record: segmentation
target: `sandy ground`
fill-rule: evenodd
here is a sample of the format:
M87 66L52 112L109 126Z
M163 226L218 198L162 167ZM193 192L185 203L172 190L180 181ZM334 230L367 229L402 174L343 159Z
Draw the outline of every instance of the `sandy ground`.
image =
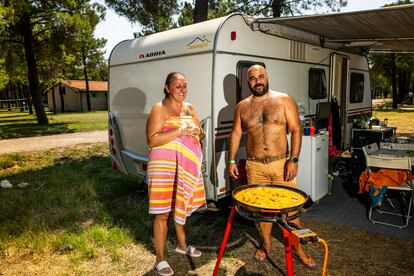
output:
M101 131L86 132L63 134L46 136L12 139L8 139L0 140L0 154L6 154L20 152L25 152L39 150L45 150L53 148L60 147L68 146L85 143L106 142L108 138L107 130Z

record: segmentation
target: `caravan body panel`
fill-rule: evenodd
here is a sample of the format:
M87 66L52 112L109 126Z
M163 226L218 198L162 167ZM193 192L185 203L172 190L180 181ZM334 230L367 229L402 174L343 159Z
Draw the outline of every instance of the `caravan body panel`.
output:
M197 24L137 39L124 41L117 45L113 50L110 57L109 86L109 111L116 120L119 127L119 135L122 147L121 153L118 157L111 153L111 157L121 164L120 169L127 174L145 175L145 166L148 150L146 135L146 121L153 105L164 98L163 92L165 79L168 73L175 71L183 73L188 79L188 92L186 100L194 105L200 118L211 118L211 104L212 100L211 87L213 54L212 49L216 30L221 20L213 20L205 24ZM212 145L205 145L206 149Z

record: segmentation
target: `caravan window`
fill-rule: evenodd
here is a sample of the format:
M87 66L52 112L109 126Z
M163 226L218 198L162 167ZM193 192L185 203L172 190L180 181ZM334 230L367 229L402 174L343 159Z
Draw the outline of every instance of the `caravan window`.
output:
M315 68L311 68L309 71L309 97L312 99L323 99L327 97L326 78L324 69Z
M350 103L358 103L362 102L363 98L364 90L364 75L361 73L351 73L351 78L350 97Z
M253 65L257 64L261 65L266 68L265 64L261 62L243 61L239 61L237 65L237 77L238 81L237 102L238 102L246 98L251 95L251 91L248 84L247 74L247 70Z

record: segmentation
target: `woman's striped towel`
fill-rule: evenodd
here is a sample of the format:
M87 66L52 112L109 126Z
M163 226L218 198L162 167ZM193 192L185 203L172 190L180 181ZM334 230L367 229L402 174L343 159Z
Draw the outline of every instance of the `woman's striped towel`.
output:
M185 225L186 217L191 215L196 210L206 206L206 201L203 180L201 170L202 153L199 141L195 137L183 135L168 143L160 146L150 148L147 172L147 176L149 191L149 214L161 214L173 211L175 220L178 224ZM183 124L189 124L194 122L191 116L183 116L179 117L171 117L164 123L163 132L170 131L180 127Z

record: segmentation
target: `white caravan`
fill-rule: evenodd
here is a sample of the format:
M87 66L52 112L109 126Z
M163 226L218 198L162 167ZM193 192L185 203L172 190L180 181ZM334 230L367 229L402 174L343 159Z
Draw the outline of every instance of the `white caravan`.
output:
M193 104L197 111L207 135L202 144L204 157L202 166L207 196L209 200L217 200L230 194L232 184L225 170L229 137L236 104L250 94L246 78L246 71L253 64L261 64L265 66L269 75L270 89L287 93L295 99L304 115L310 117L317 114L317 103L330 102L333 97L339 102L342 123L342 146L349 145L352 125L354 116L371 112L371 100L369 70L366 55L358 53L353 48L348 51L338 50L337 43L325 41L316 35L271 23L261 22L249 17L238 14L234 14L229 16L183 27L119 43L112 51L109 62L109 115L110 153L113 167L127 174L140 175L145 176L148 148L146 140L146 120L153 104L164 98L163 89L165 78L169 72L178 71L186 75L188 82L188 90L187 101ZM238 161L245 158L245 137L242 138Z

